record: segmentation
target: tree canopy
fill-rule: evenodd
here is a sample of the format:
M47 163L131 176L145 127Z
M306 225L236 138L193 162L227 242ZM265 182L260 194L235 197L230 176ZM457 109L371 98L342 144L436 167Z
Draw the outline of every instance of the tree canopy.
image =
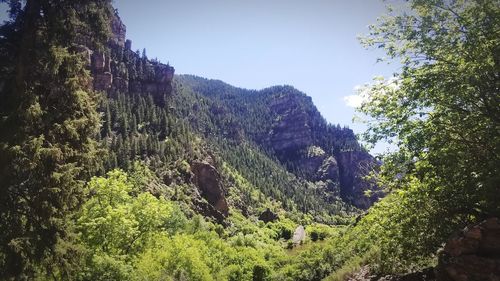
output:
M399 150L385 157L381 172L378 176L381 183L398 197L392 204L396 211L389 211L399 223L392 227L399 229L399 245L405 244L406 255L424 256L434 252L453 230L486 217L500 215L500 165L500 98L499 94L500 32L500 2L496 0L459 1L437 0L426 1L414 0L407 2L408 7L401 10L391 10L391 14L383 17L377 25L371 26L371 33L361 40L365 45L384 49L390 59L399 59L402 65L401 71L390 79L377 79L363 91L365 101L359 110L369 116L367 138L371 142L387 139L395 140Z
M99 49L106 40L108 32L109 1L14 1L9 2L11 19L0 29L0 53L2 64L0 71L0 100L0 172L0 276L28 278L34 274L36 264L42 264L43 260L52 259L52 263L45 263L49 272L54 264L64 262L71 251L61 241L69 241L67 215L77 208L82 199L81 192L85 180L92 172L95 155L95 138L99 123L95 96L91 88L91 78L85 64L85 60L74 43L83 38L91 45Z

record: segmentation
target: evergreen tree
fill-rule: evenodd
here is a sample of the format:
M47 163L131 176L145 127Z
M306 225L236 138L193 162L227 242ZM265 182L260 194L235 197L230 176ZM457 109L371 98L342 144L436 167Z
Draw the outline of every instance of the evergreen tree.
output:
M0 59L3 65L0 75L0 82L4 84L0 89L0 99L7 102L0 110L0 203L0 276L30 279L41 266L36 266L46 259L54 261L43 263L48 274L54 265L64 265L71 251L61 247L68 244L61 242L69 239L67 217L82 201L81 193L83 182L92 172L95 150L95 138L99 122L95 96L90 87L91 78L86 68L86 59L80 52L75 42L87 41L93 49L100 49L107 38L111 5L108 0L84 1L13 0L9 1L11 20L1 27Z

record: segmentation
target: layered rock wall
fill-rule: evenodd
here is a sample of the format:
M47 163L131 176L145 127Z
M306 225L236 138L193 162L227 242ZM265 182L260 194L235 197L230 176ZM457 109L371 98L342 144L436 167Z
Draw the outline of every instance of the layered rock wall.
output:
M108 51L102 52L89 50L90 63L90 67L94 80L94 89L98 91L115 92L120 92L124 93L133 92L152 95L156 104L164 106L165 97L172 92L172 88L171 83L174 76L175 69L169 65L163 64L157 61L153 61L141 56L136 52L132 52L132 40L126 40L126 27L116 13L110 23L112 32L108 44Z
M338 192L344 200L359 208L367 209L377 200L380 193L376 185L364 178L377 166L375 159L368 153L360 148L354 135L349 138L354 147L343 150L338 149L342 144L334 144L335 133L328 133L327 124L314 106L310 97L294 93L287 93L276 96L270 105L271 111L275 117L268 138L269 145L275 152L278 159L289 166L293 166L292 171L299 172L307 179L313 182L317 182L320 186L326 186L328 192ZM322 143L318 136L333 140L328 144ZM370 196L365 195L367 190L372 191ZM345 135L338 139L346 139Z
M500 280L500 222L498 218L490 218L478 224L466 228L447 242L443 250L439 255L439 262L436 269L438 280L447 281L472 281L477 280L492 281L496 281Z

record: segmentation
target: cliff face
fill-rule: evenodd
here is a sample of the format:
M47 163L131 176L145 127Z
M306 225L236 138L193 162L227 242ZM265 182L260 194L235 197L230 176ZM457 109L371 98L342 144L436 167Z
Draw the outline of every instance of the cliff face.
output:
M328 124L314 105L310 97L290 86L275 86L257 91L237 88L216 80L211 80L190 75L183 75L177 78L183 88L191 89L210 109L205 113L200 112L190 113L189 117L195 127L206 135L214 135L223 136L225 140L232 141L238 144L245 142L252 142L274 160L277 159L281 165L298 178L317 188L317 193L321 193L326 201L341 196L343 200L359 208L367 208L377 199L376 195L366 197L364 191L378 191L377 187L364 179L377 165L375 159L360 146L352 130L335 125ZM217 126L205 126L208 120Z
M132 40L126 40L126 27L116 13L110 23L112 33L108 43L108 50L103 52L88 50L90 59L90 68L94 78L94 89L100 91L106 91L110 93L120 92L124 93L133 92L152 95L156 104L164 106L166 97L172 92L172 87L171 83L174 76L175 69L169 65L163 64L157 61L147 59L144 55L140 56L138 52L132 51Z
M302 102L299 96L293 95L282 95L276 97L270 106L272 111L276 116L269 134L269 141L273 149L279 154L283 154L290 153L297 150L303 149L312 143L312 133L307 114L301 106Z
M375 159L358 145L354 133L340 138L338 134L343 130L331 131L325 121L312 103L311 98L297 93L288 93L274 96L270 108L275 120L269 133L269 143L279 159L304 175L307 180L318 183L326 183L330 190L338 188L341 196L344 200L359 208L368 209L378 198L377 187L372 183L364 179L377 165ZM373 191L372 195L366 196L364 191Z
M376 168L376 163L372 156L363 151L346 151L344 152L340 152L336 154L336 158L339 164L339 171L340 193L343 198L359 208L366 209L370 207L378 198L379 195L377 186L375 184L363 178ZM371 191L371 195L365 195L365 191Z

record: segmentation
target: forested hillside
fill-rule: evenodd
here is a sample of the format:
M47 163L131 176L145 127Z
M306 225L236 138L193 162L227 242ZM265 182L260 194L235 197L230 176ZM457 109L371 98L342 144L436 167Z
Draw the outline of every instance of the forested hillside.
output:
M193 185L190 166L195 162L208 162L224 179L223 165L228 165L239 173L266 197L276 201L279 206L287 211L310 215L320 222L331 222L342 221L358 207L367 208L376 197L366 198L363 192L368 189L375 189L376 185L367 183L363 179L376 165L374 159L360 147L351 129L328 125L306 95L289 86L268 88L260 91L253 91L236 88L219 81L213 81L193 76L174 76L172 67L148 59L144 49L142 55L131 50L132 42L125 39L124 26L116 13L112 21L112 39L109 43L109 54L94 52L85 48L85 55L92 52L88 64L94 75L101 78L94 80L94 88L105 92L100 108L104 121L100 137L109 154L101 170L106 171L116 168L129 169L135 161L145 161L173 189L182 184ZM216 206L209 202L208 206L198 207L205 210L204 215L224 220L217 211L206 211ZM246 209L251 198L249 190L242 194L240 207ZM230 196L234 191L226 184L222 196ZM212 195L201 193L206 199Z
M374 276L415 272L434 266L440 280L477 280L498 274L499 196L499 134L498 65L500 4L496 1L409 1L413 14L387 14L362 42L386 50L390 58L402 58L403 70L390 80L376 80L362 91L364 102L359 110L371 118L365 140L372 142L390 138L399 148L378 161L361 146L351 128L326 122L308 95L288 85L251 90L192 75L176 75L174 67L149 57L145 49L134 51L132 41L126 38L126 27L109 0L63 1L8 1L10 19L0 27L0 280L301 280L344 280L360 269ZM436 253L456 230L485 219L489 220L468 229L437 257ZM460 270L462 264L477 264L484 272ZM474 243L473 262L462 256Z

